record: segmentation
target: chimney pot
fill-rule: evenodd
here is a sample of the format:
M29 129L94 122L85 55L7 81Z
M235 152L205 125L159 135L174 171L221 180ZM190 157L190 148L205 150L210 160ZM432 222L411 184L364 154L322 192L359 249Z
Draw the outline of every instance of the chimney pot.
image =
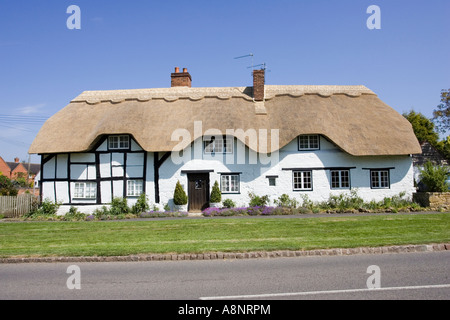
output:
M19 163L20 159L17 157L15 158L14 159L15 163Z
M187 72L187 68L183 68L183 72L181 73L180 74L179 69L177 66L175 69L175 73L171 73L171 87L191 87L191 84L192 80L191 75Z

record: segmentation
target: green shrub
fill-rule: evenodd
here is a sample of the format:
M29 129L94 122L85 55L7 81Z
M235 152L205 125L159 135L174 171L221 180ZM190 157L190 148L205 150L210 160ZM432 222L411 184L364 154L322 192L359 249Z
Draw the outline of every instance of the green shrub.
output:
M268 195L260 196L255 195L254 193L250 192L249 194L250 200L249 207L254 207L258 206L260 207L267 206L270 202Z
M225 199L223 202L223 206L226 208L235 208L236 206L235 202L233 200L229 199Z
M279 206L280 207L296 208L298 205L298 201L294 198L291 199L287 194L282 194L278 199L274 200L275 205Z
M444 192L448 191L448 185L446 180L448 173L448 168L441 166L437 166L433 165L430 161L427 161L424 166L424 168L420 171L421 181L425 186L425 191L432 192Z
M210 202L215 203L220 203L221 201L221 192L219 186L218 181L215 181L214 185L213 185L210 197Z
M148 198L146 194L144 193L142 193L139 197L136 202L132 207L131 210L131 212L135 214L139 214L148 210L149 210L150 207L148 202Z
M122 214L126 214L130 211L127 203L127 199L126 198L114 197L112 200L111 204L111 208L109 210L109 214L117 216Z
M31 213L31 214L36 215L55 215L61 204L56 202L56 203L53 202L48 199L45 199L37 209L37 210Z
M86 215L85 214L78 211L78 209L72 206L71 206L69 210L70 211L66 213L62 219L62 220L67 221L82 221L86 219Z
M186 205L188 201L188 200L187 196L184 190L179 181L177 181L177 182L174 193L173 200L175 205Z

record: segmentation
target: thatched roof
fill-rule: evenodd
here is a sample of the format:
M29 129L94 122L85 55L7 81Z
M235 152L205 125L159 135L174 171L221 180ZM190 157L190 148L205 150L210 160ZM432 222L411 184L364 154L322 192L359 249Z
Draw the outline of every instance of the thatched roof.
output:
M103 91L86 91L71 101L69 105L50 118L43 126L31 146L28 152L42 154L53 153L88 152L103 135L114 134L131 134L144 150L151 152L173 151L175 146L180 148L179 141L171 141L172 133L177 129L187 129L190 133L192 141L200 136L208 129L217 129L225 134L227 129L257 130L267 128L269 137L268 150L263 147L260 151L277 151L270 148L270 129L279 129L278 150L302 134L320 134L326 137L347 153L357 156L378 155L401 155L421 153L421 149L410 124L405 118L383 102L370 90L363 86L277 86L265 85L265 102L253 102L252 87L199 88L176 87L170 88ZM195 121L201 121L203 132L194 132ZM244 141L252 150L259 147Z

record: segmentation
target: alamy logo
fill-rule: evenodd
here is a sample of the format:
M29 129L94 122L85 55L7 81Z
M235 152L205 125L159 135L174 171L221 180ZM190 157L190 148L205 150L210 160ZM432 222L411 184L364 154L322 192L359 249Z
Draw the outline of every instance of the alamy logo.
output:
M379 6L375 5L370 5L367 9L366 13L371 15L367 20L366 24L368 29L371 30L377 29L381 29L381 10Z
M193 135L202 138L194 140L190 131L183 128L176 129L172 134L171 141L180 141L173 149L171 153L171 159L173 163L177 165L188 162L193 159L197 159L202 158L205 148L205 144L211 143L214 139L218 140L218 144L220 152L215 153L215 148L210 146L211 151L210 153L212 157L223 157L224 164L260 164L264 166L277 164L279 161L279 129L271 129L270 132L266 129L248 129L244 131L243 129L226 129L225 132L214 128L203 130L202 121L195 121ZM239 143L236 147L230 142L231 146L226 146L234 149L230 152L224 152L225 144L224 146L223 137L235 138L240 141L245 143ZM246 149L245 145L249 146Z
M66 14L71 14L68 18L66 22L66 25L69 30L77 29L81 29L81 10L79 6L75 5L70 5L67 9Z
M372 265L368 267L366 273L372 274L370 275L366 282L368 290L369 289L380 289L381 287L381 274L380 267L376 265Z
M71 290L76 289L78 290L81 289L81 271L79 266L76 265L72 265L68 267L66 272L67 274L71 274L68 278L66 282L67 288Z

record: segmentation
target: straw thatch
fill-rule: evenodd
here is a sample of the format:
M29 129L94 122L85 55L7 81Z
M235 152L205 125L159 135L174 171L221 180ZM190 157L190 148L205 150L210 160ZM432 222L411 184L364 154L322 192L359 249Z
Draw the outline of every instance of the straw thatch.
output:
M401 155L421 153L421 149L410 124L406 119L379 99L372 91L363 86L267 86L265 88L265 102L253 102L251 87L220 88L193 88L179 87L160 89L119 90L111 91L90 91L84 92L46 122L31 145L29 152L38 154L80 152L89 151L103 135L114 134L131 134L144 150L151 152L171 151L182 148L200 136L208 129L217 129L225 134L227 129L257 130L267 128L269 139L266 151L266 142L257 145L244 141L248 146L256 151L271 152L281 148L302 134L320 134L326 137L347 153L357 156L378 155ZM171 141L172 133L177 129L188 129L192 139L183 145L178 141ZM271 148L270 136L271 129L279 129L279 145ZM195 121L201 121L203 132L194 132Z

